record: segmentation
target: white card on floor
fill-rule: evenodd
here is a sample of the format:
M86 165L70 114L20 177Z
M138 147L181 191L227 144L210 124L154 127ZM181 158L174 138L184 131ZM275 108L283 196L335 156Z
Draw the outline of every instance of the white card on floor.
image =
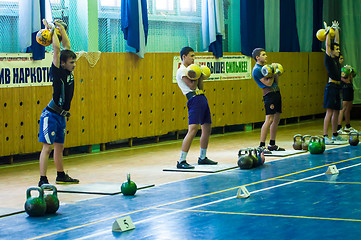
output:
M237 198L247 198L251 195L250 194L248 191L245 186L241 186L238 190L237 194Z
M336 166L337 165L332 165L330 167L329 165L327 172L326 170L325 174L339 174L339 172Z
M129 215L125 217L121 218L115 220L112 227L112 231L117 231L122 232L130 230L135 229L135 227Z

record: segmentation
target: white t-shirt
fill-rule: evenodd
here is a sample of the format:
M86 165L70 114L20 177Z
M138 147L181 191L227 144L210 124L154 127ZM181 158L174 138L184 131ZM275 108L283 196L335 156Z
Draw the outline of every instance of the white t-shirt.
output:
M184 76L188 76L186 74L187 69L186 68L182 63L180 67L177 71L176 77L177 83L183 94L185 95L190 92L194 90L190 89L182 79Z

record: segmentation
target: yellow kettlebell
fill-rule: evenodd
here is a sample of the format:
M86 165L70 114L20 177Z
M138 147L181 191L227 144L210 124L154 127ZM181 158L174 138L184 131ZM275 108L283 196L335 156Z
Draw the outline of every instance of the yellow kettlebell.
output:
M195 80L199 79L202 73L202 72L201 68L197 65L196 64L192 64L187 67L187 77L192 80Z
M211 71L210 71L209 67L208 67L204 65L203 65L199 68L201 68L202 74L202 78L203 80L207 80L210 76L211 75Z

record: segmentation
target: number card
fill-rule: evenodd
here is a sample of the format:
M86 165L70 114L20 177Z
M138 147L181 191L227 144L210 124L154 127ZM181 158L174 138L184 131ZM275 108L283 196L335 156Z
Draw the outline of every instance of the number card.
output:
M327 172L326 170L325 174L333 174L331 175L335 174L339 174L339 172L336 166L337 165L331 165L330 167L329 165Z
M238 190L237 194L237 198L247 198L251 195L250 194L248 191L245 186L241 186Z
M120 218L115 220L112 227L112 231L115 231L122 232L130 230L135 229L135 227L132 221L130 216L125 216L127 217Z

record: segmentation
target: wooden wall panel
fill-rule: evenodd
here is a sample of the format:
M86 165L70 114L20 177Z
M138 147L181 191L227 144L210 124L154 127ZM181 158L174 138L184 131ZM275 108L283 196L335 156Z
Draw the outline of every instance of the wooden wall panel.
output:
M21 135L19 140L21 145L23 145L23 147L22 152L26 153L34 149L36 142L36 137L34 140L33 136L37 136L38 128L36 127L37 125L37 118L36 109L35 105L37 104L35 92L35 88L33 87L27 87L29 88L24 88L24 92L23 93L25 97L24 102L24 115L20 120L20 129Z
M9 121L11 121L11 116L9 115L11 112L10 104L10 100L9 98L12 93L9 89L5 88L1 88L0 91L1 96L0 99L1 103L0 107L1 111L0 122L1 120L0 133L0 150L3 156L6 155L10 155L10 150L11 150L8 146L10 145L9 140L10 136L9 135L11 132L11 128L9 125Z
M324 59L325 53L309 53L309 78L308 76L310 87L310 91L312 95L307 101L310 107L310 111L312 114L325 112L323 108L323 104L324 90L328 80L327 72L326 72L324 64Z
M154 71L151 76L153 76L152 81L154 88L153 94L154 104L154 108L152 114L154 117L154 121L155 135L158 136L166 133L166 129L165 126L169 117L166 111L168 109L167 105L169 104L170 100L166 101L162 101L165 97L163 93L169 91L170 91L171 84L166 84L165 80L166 81L172 81L171 76L165 74L165 71L167 71L166 67L170 67L168 62L172 60L172 56L168 52L163 55L157 54L154 57L155 64L154 67ZM163 62L165 62L166 66L163 66Z
M263 102L262 91L258 86L256 82L252 79L248 79L250 80L245 80L241 82L240 89L240 91L242 95L241 106L242 104L242 116L241 121L244 123L248 123L259 122L263 121L265 117L264 110L264 106Z
M98 63L92 68L85 57L81 57L77 62L77 66L74 72L75 82L75 91L71 109L71 117L67 120L66 147L90 145L131 138L157 136L188 128L187 99L181 92L177 84L172 82L173 57L179 53L147 53L144 59L139 59L136 55L127 53L101 53ZM2 112L0 119L0 156L37 152L41 150L41 145L38 141L39 121L41 112L52 98L52 86L45 87L9 88L0 88L0 108ZM327 76L324 64L324 53L268 53L268 62L279 62L285 67L285 73L280 79L280 85L284 107L281 117L285 118L322 113L323 94L325 85L327 81ZM259 122L264 122L264 105L262 99L262 92L253 79L234 81L213 81L205 82L204 88L210 106L213 123L212 127ZM252 67L256 64L252 58ZM228 54L240 54L238 53L224 53Z
M5 103L6 107L4 107L3 115L4 117L4 152L8 155L16 154L18 151L18 147L17 142L15 139L18 134L18 128L16 123L17 119L15 116L19 114L19 110L18 103L20 88L7 88L8 92L7 90L4 95Z
M94 108L94 103L93 99L95 86L94 85L95 82L93 76L90 74L92 70L89 66L89 62L83 57L78 60L76 68L76 72L74 72L75 88L74 94L70 111L71 115L69 119L67 119L67 134L65 142L67 146L74 146L74 144L79 144L76 146L81 146L85 145L89 143L93 132L97 132L97 128L93 128L92 132L87 130L92 128L91 122L95 122L91 119L95 116L90 109ZM80 76L76 76L75 73L80 73Z
M44 86L40 87L30 87L34 90L35 96L35 102L32 106L36 107L35 108L35 116L33 116L36 120L36 124L32 126L31 123L26 120L24 121L25 123L30 125L29 128L34 128L33 132L29 135L27 137L31 138L34 144L33 147L32 151L28 151L30 152L34 152L41 151L42 147L42 143L39 143L39 127L41 114L42 112L45 108L52 98L52 86Z
M86 96L86 85L89 80L88 75L88 64L87 60L82 56L78 61L74 73L74 94L73 99L71 105L70 112L71 116L68 118L66 118L66 124L65 147L78 146L82 146L84 137L82 131L84 128L83 121L86 121L87 117L84 113L86 106L90 105ZM76 74L82 72L81 77ZM84 116L84 120L81 120L81 116Z
M120 103L119 116L120 120L119 133L119 139L126 139L131 137L132 135L131 129L133 128L132 123L133 114L132 109L132 96L130 92L131 86L131 72L128 65L126 64L129 60L130 56L125 54L121 55L117 55L118 61L117 72L119 77L120 85Z
M5 105L4 107L4 105L6 100L5 99L6 89L4 88L0 88L0 110L1 114L0 115L0 153L5 153L4 149L5 145L5 140L6 142L5 136L5 132L4 134L5 128L5 122L7 119L4 114Z
M109 107L110 115L109 120L111 124L112 128L114 132L110 141L121 139L122 127L124 123L124 118L122 114L121 105L122 107L121 86L121 82L125 80L121 78L119 71L119 67L120 57L119 55L113 55L111 66L112 70L111 72L112 74L110 77L110 85L112 97L112 101L110 106Z

